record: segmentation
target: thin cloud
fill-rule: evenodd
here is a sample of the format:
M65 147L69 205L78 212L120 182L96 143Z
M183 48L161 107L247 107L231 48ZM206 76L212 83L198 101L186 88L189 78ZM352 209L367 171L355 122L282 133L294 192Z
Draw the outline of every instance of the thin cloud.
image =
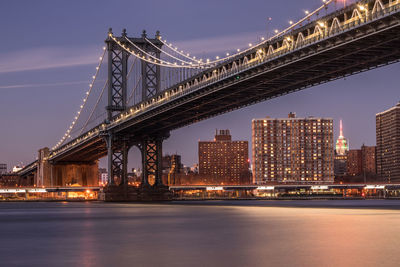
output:
M58 86L75 85L86 84L89 82L87 81L76 81L72 82L67 82L51 83L33 84L22 84L10 85L6 85L0 86L0 89L5 89L24 88L43 87L54 87Z
M99 56L101 55L101 50L99 46L90 46L86 47L45 47L28 49L9 53L0 54L0 73L6 73L28 71L40 70L65 67L72 67L82 65L96 64L99 60Z
M82 47L45 47L29 49L0 54L0 74L5 73L28 71L33 71L57 68L72 67L83 65L97 64L100 56L102 52L101 47L97 45ZM248 46L248 43L256 43L264 33L256 32L254 33L246 33L238 35L222 36L208 38L177 41L173 43L186 52L197 55L220 55L228 52L232 53L238 48L244 48Z

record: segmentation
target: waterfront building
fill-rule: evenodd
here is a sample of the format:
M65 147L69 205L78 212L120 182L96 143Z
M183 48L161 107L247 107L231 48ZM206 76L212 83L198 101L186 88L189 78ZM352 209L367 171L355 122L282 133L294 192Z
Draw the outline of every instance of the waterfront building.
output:
M248 148L248 141L233 141L231 136L229 130L221 130L216 132L214 141L199 141L199 175L204 177L208 177L209 181L213 181L213 183L238 185L241 184L248 184L251 182L249 173Z
M0 163L0 175L8 173L7 172L7 164Z
M333 182L334 178L334 169L333 122L332 118L297 118L295 113L290 113L288 118L273 118L253 119L252 124L252 148L253 170L253 181L258 184L269 182Z
M98 172L99 176L99 184L100 186L105 185L108 183L108 176L107 169L103 168L99 168Z
M400 182L400 101L397 105L383 112L376 114L376 139L377 149L376 153L377 171L377 175L388 182Z
M17 165L15 166L13 166L12 171L14 173L16 173L23 169L23 166Z

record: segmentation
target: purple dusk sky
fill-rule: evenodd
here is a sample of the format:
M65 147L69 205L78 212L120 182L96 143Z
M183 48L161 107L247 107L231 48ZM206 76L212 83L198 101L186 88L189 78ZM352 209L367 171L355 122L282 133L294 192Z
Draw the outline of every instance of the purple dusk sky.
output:
M20 162L27 164L36 158L38 149L46 146L52 147L65 132L79 106L93 74L109 27L118 35L124 27L130 36L139 36L144 28L151 36L159 29L163 37L193 54L223 55L224 51L243 47L276 29L282 29L288 26L288 21L300 19L306 10L313 10L322 4L321 0L298 0L276 1L255 0L241 1L237 0L203 1L179 0L163 1L159 0L135 1L120 0L112 1L95 0L81 1L20 0L3 2L0 11L0 20L2 27L0 53L0 163L7 163L9 169ZM192 165L197 162L197 141L212 139L215 129L230 129L234 140L251 140L251 119L266 117L286 117L290 111L296 112L299 117L313 116L334 118L335 140L339 131L339 119L343 119L344 131L352 149L359 148L362 144L375 145L375 114L393 106L400 100L398 76L400 65L395 64L271 100L174 131L165 143L164 153L181 153L184 165ZM130 155L130 167L137 167L140 160L138 150L132 149ZM272 17L272 21L267 25L267 17Z

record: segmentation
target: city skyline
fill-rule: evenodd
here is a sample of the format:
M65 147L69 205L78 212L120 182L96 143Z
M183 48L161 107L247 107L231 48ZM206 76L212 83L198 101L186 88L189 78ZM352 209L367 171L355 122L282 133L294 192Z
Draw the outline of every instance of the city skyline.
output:
M400 0L290 0L284 1L242 0L163 0L87 0L83 1L20 0L4 2L0 11L3 41L0 45L0 190L0 261L2 266L280 266L398 266L400 261L398 232L400 219L400 96L398 77L400 69Z
M76 4L55 6L48 2L49 7L55 9L53 14L43 14L40 9L47 1L34 5L25 3L44 18L35 17L34 23L28 23L33 14L15 21L14 27L6 28L5 35L14 40L26 42L1 43L0 48L4 51L0 55L0 62L9 62L1 64L0 73L1 80L0 89L4 96L0 100L1 106L7 111L0 114L0 120L3 125L0 148L0 162L7 163L9 169L20 162L27 164L36 158L38 149L55 144L70 122L90 79L109 26L113 26L116 32L126 27L131 35L139 36L142 28L146 28L149 34L154 34L157 29L169 40L190 51L193 46L200 55L205 48L213 54L222 53L217 48L227 40L231 46L246 46L247 43L265 34L266 18L273 14L269 34L276 28L285 28L288 24L288 20L301 18L305 9L312 9L320 5L319 1L307 1L292 1L293 10L288 10L276 4L268 5L271 14L265 14L259 11L251 16L245 14L246 23L239 23L227 13L240 12L239 5L219 3L215 8L228 9L225 15L211 9L209 21L200 23L193 19L193 24L181 25L176 21L161 25L157 16L151 22L149 19L129 21L115 16L110 21L101 21L101 27L97 22L103 13L103 9L87 13L90 3L82 3L83 10L79 9ZM337 127L339 119L343 119L347 137L350 141L350 148L360 147L364 143L368 145L375 145L375 114L387 109L397 103L398 89L394 76L400 67L396 64L321 85L226 114L172 132L170 138L166 140L164 148L165 153L181 153L185 165L193 165L196 161L197 150L195 145L198 139L205 140L210 138L209 130L217 128L230 128L234 134L234 139L241 139L251 141L251 119L259 117L282 117L292 110L302 117L315 116L332 117L334 121L334 137L338 136ZM208 1L204 5L184 3L171 13L193 8L206 12ZM141 160L137 149L132 149L130 156L130 165L135 168ZM13 14L14 9L10 3L10 12L3 11L1 20L11 20L11 16L18 18L21 14ZM69 21L65 13L74 7L79 15L76 22ZM164 14L163 10L168 10L162 2L153 1L156 14ZM54 19L58 15L57 20L67 22L64 26L56 26L44 23L45 19ZM265 6L261 1L252 1L252 5ZM81 28L77 29L73 24L84 22ZM145 9L149 4L139 3ZM218 18L219 25L212 23ZM381 80L386 80L383 88ZM122 0L122 4L131 5ZM140 25L133 28L129 25ZM206 25L214 25L211 29Z

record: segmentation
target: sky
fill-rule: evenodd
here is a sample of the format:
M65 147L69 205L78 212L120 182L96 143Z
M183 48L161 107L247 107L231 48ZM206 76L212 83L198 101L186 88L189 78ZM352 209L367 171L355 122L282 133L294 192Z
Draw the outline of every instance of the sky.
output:
M65 132L79 107L98 62L109 26L117 35L126 27L129 36L138 37L145 28L149 36L160 30L163 37L193 54L204 54L223 55L224 51L244 47L250 42L254 42L262 36L271 35L273 30L286 28L290 20L296 21L304 15L304 10L313 10L321 5L321 0L296 0L276 1L254 0L241 1L237 0L179 0L159 1L155 0L139 1L118 0L112 1L95 0L43 1L18 0L4 2L0 11L0 24L2 28L0 47L0 163L6 163L9 168L20 163L27 164L35 160L39 148L53 146ZM198 162L197 145L198 140L212 140L216 129L230 129L234 140L251 140L251 119L266 117L286 117L289 112L296 112L298 117L316 116L334 118L334 139L339 135L339 120L343 118L344 134L348 139L352 150L363 145L375 145L375 114L394 106L400 99L398 77L400 64L395 64L291 94L232 112L171 132L171 136L164 144L164 153L181 153L183 164L190 166ZM129 167L139 167L140 154L134 147L129 154ZM100 165L105 167L105 160L101 160Z

